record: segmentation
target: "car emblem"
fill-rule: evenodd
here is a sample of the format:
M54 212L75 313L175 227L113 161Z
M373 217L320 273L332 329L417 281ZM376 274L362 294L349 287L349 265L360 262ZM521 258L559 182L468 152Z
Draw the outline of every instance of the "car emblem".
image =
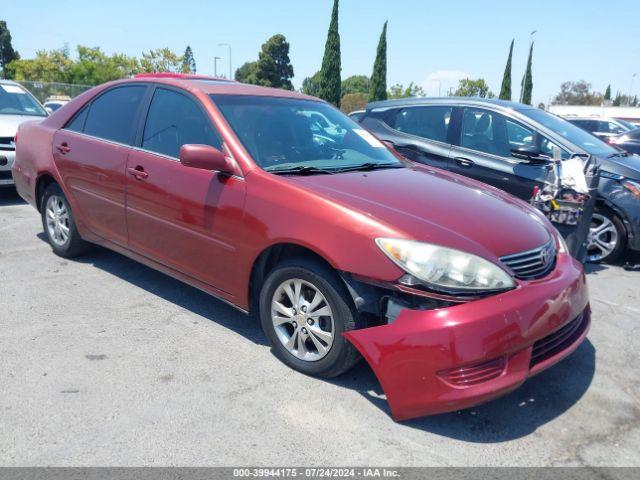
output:
M542 250L540 254L540 259L541 263L543 266L547 266L550 258L550 252L548 248L546 248Z

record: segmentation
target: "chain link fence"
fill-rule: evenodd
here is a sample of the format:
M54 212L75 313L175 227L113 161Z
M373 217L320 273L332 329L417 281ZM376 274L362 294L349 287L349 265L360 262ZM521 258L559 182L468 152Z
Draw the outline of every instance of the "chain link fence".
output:
M51 82L28 81L17 81L28 90L42 103L51 98L52 97L67 97L72 98L93 87L89 85L67 84L68 83Z

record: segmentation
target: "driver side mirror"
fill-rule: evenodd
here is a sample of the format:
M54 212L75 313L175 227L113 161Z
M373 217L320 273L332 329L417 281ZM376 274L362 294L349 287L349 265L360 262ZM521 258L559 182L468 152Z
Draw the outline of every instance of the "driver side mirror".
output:
M524 160L532 164L545 164L549 162L548 158L542 156L542 151L538 147L532 146L519 146L511 149L511 154L516 158Z
M187 167L219 172L224 175L233 175L235 170L229 158L221 151L212 146L199 144L185 144L180 149L179 157L181 164Z

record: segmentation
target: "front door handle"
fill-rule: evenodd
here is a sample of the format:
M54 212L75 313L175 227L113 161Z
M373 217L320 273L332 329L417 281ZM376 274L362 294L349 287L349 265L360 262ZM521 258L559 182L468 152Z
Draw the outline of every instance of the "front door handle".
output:
M56 149L62 153L63 154L69 153L71 150L71 149L66 142L62 142L61 144L57 145L56 144Z
M132 168L133 167L127 168L127 172L132 175L138 180L143 180L147 178L148 178L148 173L143 170L145 169L141 166L136 166L138 167Z
M475 164L473 161L464 157L456 157L454 159L458 165L468 168L474 166Z

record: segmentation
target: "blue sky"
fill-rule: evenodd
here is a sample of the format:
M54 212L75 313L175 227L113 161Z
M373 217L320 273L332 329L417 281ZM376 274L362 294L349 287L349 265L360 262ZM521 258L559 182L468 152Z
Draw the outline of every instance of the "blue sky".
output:
M424 0L341 0L340 25L343 78L355 74L370 74L383 21L388 20L388 84L417 82L430 94L445 93L461 76L484 77L495 92L499 91L510 40L516 39L513 70L514 97L518 97L520 80L524 70L531 31L535 30L533 102L547 102L557 92L562 81L584 79L602 92L610 82L614 89L628 94L632 75L637 72L632 93L640 94L640 1L634 0L539 0L535 1L459 0L440 1ZM262 43L274 33L284 33L291 45L290 54L295 73L294 84L298 88L304 78L320 68L332 4L332 0L256 0L196 1L132 0L80 1L4 0L0 17L7 21L14 40L14 46L25 59L35 54L35 50L56 48L68 43L72 50L78 44L101 47L107 53L120 52L138 56L143 50L167 46L181 54L188 43L193 49L199 73L213 74L213 56L219 56L218 71L228 72L228 49L216 46L222 42L231 43L234 69L246 61L255 60Z

